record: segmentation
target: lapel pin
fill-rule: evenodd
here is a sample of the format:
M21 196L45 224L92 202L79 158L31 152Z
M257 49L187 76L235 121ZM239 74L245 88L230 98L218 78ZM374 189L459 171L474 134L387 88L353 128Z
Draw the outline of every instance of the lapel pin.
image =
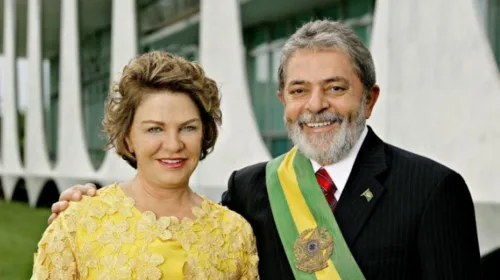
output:
M366 198L367 202L370 202L371 200L374 196L370 189L368 187L368 189L364 191L361 195L362 196Z

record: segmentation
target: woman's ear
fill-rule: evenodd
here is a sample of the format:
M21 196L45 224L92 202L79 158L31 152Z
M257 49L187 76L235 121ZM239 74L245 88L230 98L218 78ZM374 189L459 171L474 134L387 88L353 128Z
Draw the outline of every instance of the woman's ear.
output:
M127 150L130 154L134 154L135 152L133 147L133 143L129 135L128 134L125 138L126 148Z

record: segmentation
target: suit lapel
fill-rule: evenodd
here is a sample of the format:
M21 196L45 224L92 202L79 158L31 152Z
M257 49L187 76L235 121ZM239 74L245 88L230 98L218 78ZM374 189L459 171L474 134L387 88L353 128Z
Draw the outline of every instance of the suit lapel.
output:
M384 188L377 179L377 176L384 172L387 168L386 164L384 143L377 137L370 127L368 134L361 148L335 211L335 216L344 237L349 247L352 247L361 231L384 193Z

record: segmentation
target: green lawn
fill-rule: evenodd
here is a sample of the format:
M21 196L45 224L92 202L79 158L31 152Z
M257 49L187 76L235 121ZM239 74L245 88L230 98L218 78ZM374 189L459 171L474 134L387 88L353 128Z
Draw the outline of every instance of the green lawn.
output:
M50 209L32 209L26 204L14 202L10 203L0 200L0 278L3 279L15 280L19 279L25 280L31 277L33 261L33 255L36 250L38 242L47 225L47 220L50 213Z

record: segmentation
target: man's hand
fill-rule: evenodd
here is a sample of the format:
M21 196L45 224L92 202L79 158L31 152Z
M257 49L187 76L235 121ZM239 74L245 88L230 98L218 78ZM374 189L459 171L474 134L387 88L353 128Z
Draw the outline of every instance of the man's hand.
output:
M82 195L92 196L96 196L96 189L97 189L95 185L91 183L88 183L84 185L75 185L62 192L59 198L59 201L54 203L51 208L52 213L48 220L48 224L52 223L55 218L69 206L69 201L79 201L82 199Z

